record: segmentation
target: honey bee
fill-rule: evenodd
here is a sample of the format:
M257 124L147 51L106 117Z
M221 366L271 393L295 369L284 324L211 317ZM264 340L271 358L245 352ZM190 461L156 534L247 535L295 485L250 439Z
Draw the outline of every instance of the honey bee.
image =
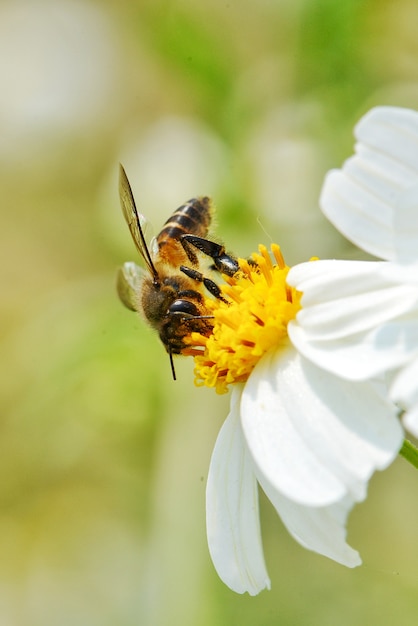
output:
M145 219L138 214L131 187L124 169L120 165L119 191L122 210L136 247L145 264L146 270L131 262L125 263L118 273L117 288L120 299L127 308L142 313L152 328L158 331L160 339L169 355L173 379L176 380L173 355L180 354L190 347L185 340L194 331L209 337L212 331L211 316L205 305L204 288L216 298L224 300L218 285L199 271L199 251L212 259L212 268L231 277L240 269L237 260L225 251L224 246L206 239L211 222L213 209L209 197L193 198L178 208L166 222L158 236L148 247L144 235Z

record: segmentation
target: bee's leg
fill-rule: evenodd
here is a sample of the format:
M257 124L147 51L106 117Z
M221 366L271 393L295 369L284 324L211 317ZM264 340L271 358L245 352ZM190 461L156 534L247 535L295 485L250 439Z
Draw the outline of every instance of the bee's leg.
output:
M179 269L185 274L189 277L197 281L202 283L210 293L218 299L226 303L229 303L223 296L219 286L215 282L210 279L206 277L200 272L196 270L182 265Z
M239 269L238 263L234 257L226 253L224 246L219 244L197 236L189 234L181 236L180 240L187 254L194 265L196 265L188 253L192 253L192 257L196 258L196 256L189 247L193 246L203 253L212 258L216 269L220 272L232 277Z
M195 290L188 289L186 290L182 290L177 293L178 299L183 299L187 298L192 299L202 304L204 303L204 296L199 292Z
M181 243L186 254L190 262L193 266L198 266L198 258L196 253L194 249L195 246L186 239L187 235L182 235L180 238L180 243Z

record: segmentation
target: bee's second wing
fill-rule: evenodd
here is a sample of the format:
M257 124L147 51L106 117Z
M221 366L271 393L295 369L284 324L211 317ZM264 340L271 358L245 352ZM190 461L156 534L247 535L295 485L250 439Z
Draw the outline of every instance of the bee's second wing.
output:
M117 277L117 291L120 299L125 306L129 309L137 312L141 311L140 301L141 287L144 276L144 270L133 262L127 262L118 270Z

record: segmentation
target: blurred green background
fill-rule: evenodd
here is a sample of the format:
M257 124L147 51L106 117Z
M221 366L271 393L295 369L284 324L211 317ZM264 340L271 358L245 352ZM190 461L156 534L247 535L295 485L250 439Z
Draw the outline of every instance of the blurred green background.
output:
M382 1L336 0L212 0L4 1L0 2L1 303L0 524L0 626L191 626L271 626L323 626L415 624L418 606L417 475L402 459L371 481L369 499L350 516L349 542L361 551L365 566L351 571L302 549L290 538L268 502L262 497L261 508L264 546L273 589L255 598L235 595L216 577L206 548L204 494L210 455L229 400L193 386L191 361L177 360L178 382L172 382L168 359L156 336L117 300L114 287L116 267L137 257L120 211L117 189L118 161L124 162L140 209L158 229L174 208L195 194L211 194L218 207L218 232L231 249L245 257L260 243L279 242L290 265L314 255L348 257L359 254L328 225L318 210L318 195L325 172L352 154L352 126L365 111L380 103L418 108L418 4L412 0Z

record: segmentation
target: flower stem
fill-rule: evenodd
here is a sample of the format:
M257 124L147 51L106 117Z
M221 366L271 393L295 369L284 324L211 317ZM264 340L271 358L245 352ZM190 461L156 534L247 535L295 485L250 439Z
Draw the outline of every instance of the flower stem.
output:
M402 456L418 470L418 448L413 444L409 440L405 439L399 453Z

